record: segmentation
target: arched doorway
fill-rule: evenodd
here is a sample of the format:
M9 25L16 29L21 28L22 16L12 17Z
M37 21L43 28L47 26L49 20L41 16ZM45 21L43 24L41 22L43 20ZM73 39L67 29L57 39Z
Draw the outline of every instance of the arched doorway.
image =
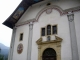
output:
M56 51L55 50L51 48L46 48L48 49L44 50L42 57L42 60L56 60Z

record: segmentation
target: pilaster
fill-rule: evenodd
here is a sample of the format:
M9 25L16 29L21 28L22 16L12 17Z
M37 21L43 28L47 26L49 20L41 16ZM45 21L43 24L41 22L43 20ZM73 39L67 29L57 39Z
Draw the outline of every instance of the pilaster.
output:
M8 60L12 60L13 58L13 54L15 41L16 31L16 27L14 27L13 30L11 42L10 49L8 57Z
M68 18L69 24L70 34L71 46L72 56L72 60L79 60L78 50L77 43L76 34L74 21L74 14L71 12L69 12L67 16Z
M33 22L30 22L29 25L29 32L28 45L27 56L27 60L31 60L31 53L32 45L32 41L33 29Z

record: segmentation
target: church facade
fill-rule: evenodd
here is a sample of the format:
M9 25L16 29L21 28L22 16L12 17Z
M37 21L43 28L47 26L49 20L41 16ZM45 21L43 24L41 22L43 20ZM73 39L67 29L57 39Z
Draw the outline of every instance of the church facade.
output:
M80 23L79 24L80 20L80 1L76 0L49 0L39 1L38 3L38 0L34 0L35 1L37 1L29 6L25 4L30 4L28 0L27 2L23 1L21 3L15 11L3 24L13 29L13 31L11 43L9 55L8 60L80 60L80 42L79 44L80 40L80 27L79 29ZM31 3L32 1L32 0L30 1Z

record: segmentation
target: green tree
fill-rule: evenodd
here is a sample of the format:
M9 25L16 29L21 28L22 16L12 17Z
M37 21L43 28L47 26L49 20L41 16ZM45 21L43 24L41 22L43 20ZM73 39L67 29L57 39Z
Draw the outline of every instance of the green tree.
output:
M4 60L4 56L0 54L0 60Z
M4 60L4 57L1 53L1 47L0 49L0 60Z
M1 47L0 49L0 55L1 53Z

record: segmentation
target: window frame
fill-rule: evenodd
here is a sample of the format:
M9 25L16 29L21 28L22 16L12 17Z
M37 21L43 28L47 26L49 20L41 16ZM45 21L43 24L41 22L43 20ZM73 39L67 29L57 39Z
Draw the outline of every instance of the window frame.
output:
M52 25L50 24L49 23L46 27L46 36L48 36L52 35L52 30L51 33L50 35L47 35L47 26L50 25L51 27L51 31L52 29Z
M43 36L42 35L42 28L45 28L45 36L48 36L46 37L53 35L57 35L58 33L58 25L56 24L52 25L51 24L47 24L45 27L41 27L41 37L45 37ZM51 34L49 35L47 35L47 26L50 25L51 27ZM57 29L57 33L55 34L53 34L53 26L55 26L56 25Z
M23 41L23 35L25 34L22 33L20 33L19 37L19 41ZM22 36L20 35L22 34Z
M43 36L46 36L46 28L45 27L42 27L41 30L41 35L43 38L42 34L42 28L44 28L45 28L45 35Z
M58 25L56 24L54 25L52 25L52 35L57 35L58 33ZM57 33L55 34L53 34L53 26L56 26L57 30Z

